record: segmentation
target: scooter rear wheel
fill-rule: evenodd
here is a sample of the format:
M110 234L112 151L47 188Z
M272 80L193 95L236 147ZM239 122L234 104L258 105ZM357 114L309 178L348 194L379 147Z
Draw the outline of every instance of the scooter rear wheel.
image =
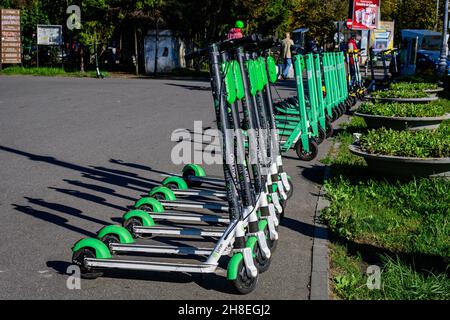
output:
M325 130L321 127L319 127L318 130L319 135L318 135L317 139L317 143L320 144L326 139L327 135Z
M196 176L195 172L192 170L187 170L183 172L183 178L186 182L188 186L188 187L192 188L199 187L202 185L202 182L198 181L193 181L188 177L192 176Z
M256 276L255 278L248 276L245 264L243 260L239 263L238 268L238 274L236 279L231 281L233 285L238 292L242 294L247 294L255 290L257 283L258 278Z
M333 122L337 120L339 118L339 114L337 110L337 107L335 107L334 109L333 107L332 114L332 120Z
M84 261L87 258L96 258L95 252L91 249L87 248L83 248L73 253L72 260L73 264L74 264L80 267L81 275L82 279L95 279L102 276L103 272L97 270L93 270L85 266Z
M147 234L144 236L135 233L134 231L134 227L137 226L143 226L143 225L142 221L138 218L132 217L125 221L124 220L123 227L125 228L132 234L134 238L139 238L146 239L151 238L151 234Z
M119 240L118 236L112 234L108 234L101 238L101 241L109 248L111 244L120 243L120 238Z
M303 146L301 140L300 140L296 143L295 148L298 158L303 161L311 161L316 158L316 157L318 153L318 146L316 142L310 138L309 143L309 147L310 151L308 152L304 151Z
M330 118L328 116L326 119L326 137L329 138L333 136L334 130L332 122Z

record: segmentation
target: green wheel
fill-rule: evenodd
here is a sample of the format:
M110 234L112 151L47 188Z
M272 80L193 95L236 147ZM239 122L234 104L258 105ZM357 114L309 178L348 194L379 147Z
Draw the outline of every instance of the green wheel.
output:
M103 272L86 267L84 261L87 258L96 258L96 255L94 251L95 250L85 247L82 248L74 252L72 258L72 263L80 267L81 275L82 279L95 279L103 275Z
M238 272L237 277L235 280L231 280L231 282L236 290L241 294L247 294L255 290L257 283L258 277L253 278L253 277L248 276L243 258L239 263L238 268Z

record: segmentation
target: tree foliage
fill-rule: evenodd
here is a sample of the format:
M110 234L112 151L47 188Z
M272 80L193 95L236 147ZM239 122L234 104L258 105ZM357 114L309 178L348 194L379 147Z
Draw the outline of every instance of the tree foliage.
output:
M86 45L100 39L104 42L119 30L126 30L136 25L142 36L147 30L155 27L157 20L160 27L170 29L184 38L193 40L198 47L210 41L222 39L238 18L247 24L243 32L282 36L283 32L305 26L310 29L310 36L316 37L320 43L331 42L335 31L334 21L347 19L349 11L349 1L335 0L79 0L65 1L43 0L0 0L0 7L22 9L22 20L24 44L31 45L37 24L60 24L64 26L67 18L66 9L68 4L77 4L81 7L83 28L79 33L79 40ZM416 28L433 29L436 23L435 12L437 0L383 0L381 10L382 20L395 20L397 31L406 28ZM442 0L438 26L441 22L443 1Z

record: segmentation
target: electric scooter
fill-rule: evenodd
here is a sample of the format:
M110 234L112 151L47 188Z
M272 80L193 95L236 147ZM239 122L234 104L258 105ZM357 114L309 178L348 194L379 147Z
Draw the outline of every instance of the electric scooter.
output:
M132 236L138 234L161 234L161 230L166 235L197 235L194 229L173 228L148 226L151 220L140 211L140 216L129 214L128 218L135 222L128 225L132 227L131 234L128 229L117 226L110 226L103 229L98 235L103 241L95 239L84 239L78 242L74 247L73 261L80 266L85 276L95 277L104 269L146 270L203 273L211 273L216 270L220 257L232 251L233 255L228 266L228 278L241 293L247 293L253 290L256 285L258 269L253 258L253 254L257 262L264 260L260 267L264 268L270 260L270 251L267 246L264 221L258 222L256 213L260 200L266 198L259 196L256 200L251 191L246 166L241 163L235 163L234 150L234 138L229 134L233 127L230 122L227 105L235 103L229 100L231 90L226 84L227 80L223 81L218 46L213 44L210 48L210 55L213 78L213 85L215 100L219 102L219 113L222 130L224 137L224 172L230 218L230 225L221 233L208 230L198 230L198 235L221 236L213 250L201 248L165 246L158 246L136 243ZM207 259L198 263L176 263L141 260L124 260L118 253L125 255L132 253L169 254L179 256L184 254L197 255L210 254ZM238 155L244 153L242 134L237 136L237 145ZM226 86L227 95L222 94ZM235 116L233 122L236 127Z

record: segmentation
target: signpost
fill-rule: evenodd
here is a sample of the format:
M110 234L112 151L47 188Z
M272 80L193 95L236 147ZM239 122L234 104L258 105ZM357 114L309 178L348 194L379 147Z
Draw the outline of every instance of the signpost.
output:
M62 25L37 25L37 67L39 67L39 45L54 46L63 46L62 35ZM62 47L61 48L61 59L63 59L62 54Z
M357 30L370 30L378 28L380 17L380 4L381 0L354 0L353 3L352 29Z
M20 10L10 9L0 9L0 68L2 64L19 64L22 62L21 55L21 38L20 15Z
M37 25L37 44L40 45L44 45L57 46L62 45L62 26L60 25Z

